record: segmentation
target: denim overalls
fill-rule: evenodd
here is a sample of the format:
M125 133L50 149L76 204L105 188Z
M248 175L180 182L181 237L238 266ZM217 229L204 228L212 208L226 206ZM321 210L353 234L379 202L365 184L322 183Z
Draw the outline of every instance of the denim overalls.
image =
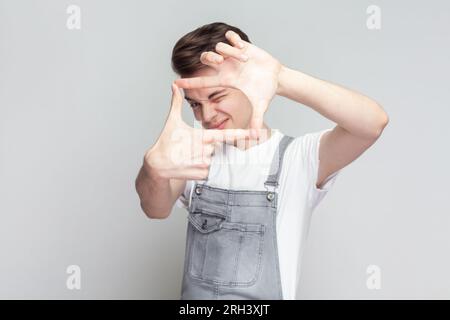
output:
M283 158L286 148L294 138L284 134L275 152L267 179L264 185L267 191L237 190L232 190L213 187L195 182L194 189L189 207L183 279L180 299L283 299L279 266L276 230L276 220L278 196L277 190L279 176L281 171Z

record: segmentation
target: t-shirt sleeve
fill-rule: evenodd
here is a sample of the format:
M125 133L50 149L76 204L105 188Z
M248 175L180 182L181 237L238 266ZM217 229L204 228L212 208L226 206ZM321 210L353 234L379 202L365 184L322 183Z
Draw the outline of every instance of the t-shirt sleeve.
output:
M184 190L181 194L176 201L176 206L180 208L188 209L190 205L190 199L191 191L193 184L191 180L187 180L186 183L185 189Z
M311 133L305 134L303 138L303 151L306 168L308 183L308 198L310 207L315 208L322 200L331 189L335 182L337 177L343 168L333 173L326 178L322 184L321 188L317 188L316 184L317 182L320 161L319 158L319 150L321 139L324 133L332 130L334 128L329 128L323 130Z

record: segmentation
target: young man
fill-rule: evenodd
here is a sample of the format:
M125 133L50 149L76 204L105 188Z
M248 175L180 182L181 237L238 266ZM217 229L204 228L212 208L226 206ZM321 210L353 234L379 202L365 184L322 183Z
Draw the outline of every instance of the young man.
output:
M143 210L149 218L167 218L175 202L188 210L188 224L184 270L181 299L295 299L300 273L301 258L312 212L332 186L340 170L357 158L377 140L388 122L388 117L378 103L363 95L288 68L265 51L251 43L247 35L239 29L223 23L213 23L201 27L183 36L173 48L172 67L181 77L172 84L172 105L164 128L155 144L146 152L143 165L135 182ZM283 134L280 130L269 128L262 118L275 94L280 95L310 107L337 124L335 127L293 138ZM202 125L203 129L189 127L181 118L182 100L179 87L184 88L185 98L190 104L195 117ZM253 158L252 162L235 160L240 157Z

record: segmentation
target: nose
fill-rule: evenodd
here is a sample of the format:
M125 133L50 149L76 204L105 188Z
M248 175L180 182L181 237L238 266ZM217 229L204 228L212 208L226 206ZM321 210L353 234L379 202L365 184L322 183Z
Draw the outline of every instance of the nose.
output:
M211 123L213 118L217 115L214 104L204 103L203 102L202 110L203 122L207 123Z

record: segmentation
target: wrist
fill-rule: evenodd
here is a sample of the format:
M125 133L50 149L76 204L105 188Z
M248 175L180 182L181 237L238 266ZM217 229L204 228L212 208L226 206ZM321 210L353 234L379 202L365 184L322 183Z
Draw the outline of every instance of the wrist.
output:
M166 177L165 178L159 169L155 166L154 155L150 154L149 154L144 157L143 166L143 172L146 179L157 182L161 181L168 180Z
M283 65L282 64L278 74L277 88L276 93L276 94L280 96L285 96L286 92L286 85L289 72L290 69L287 67Z

